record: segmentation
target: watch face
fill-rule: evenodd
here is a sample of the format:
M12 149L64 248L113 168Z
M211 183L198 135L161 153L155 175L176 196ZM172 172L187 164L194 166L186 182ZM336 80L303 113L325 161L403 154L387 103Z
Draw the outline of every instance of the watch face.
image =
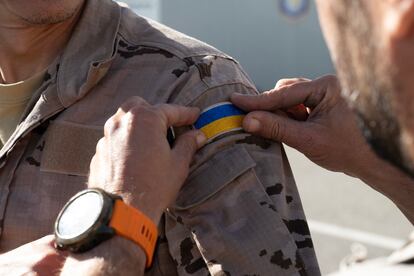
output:
M94 226L100 215L102 211L104 202L102 195L94 191L89 191L89 192L82 194L68 205L66 207L62 212L59 220L57 226L57 232L60 238L67 239L72 239L77 237L89 230L93 226Z

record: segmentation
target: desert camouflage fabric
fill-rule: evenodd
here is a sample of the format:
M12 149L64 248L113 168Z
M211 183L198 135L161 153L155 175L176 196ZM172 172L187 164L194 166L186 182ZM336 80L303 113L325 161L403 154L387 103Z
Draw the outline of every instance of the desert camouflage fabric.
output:
M103 125L124 101L133 96L143 97L150 103L172 103L203 108L227 100L233 92L257 94L255 87L238 62L214 48L153 21L138 16L128 9L108 0L88 0L80 20L66 48L49 68L42 85L36 92L25 113L24 119L0 152L0 211L1 233L0 248L3 252L51 233L56 216L66 201L77 192L85 188L90 161L95 151L96 142L103 136ZM190 175L176 202L165 214L160 225L160 236L153 266L146 273L150 275L320 275L310 234L292 173L281 145L240 132L217 140L202 149L195 158Z

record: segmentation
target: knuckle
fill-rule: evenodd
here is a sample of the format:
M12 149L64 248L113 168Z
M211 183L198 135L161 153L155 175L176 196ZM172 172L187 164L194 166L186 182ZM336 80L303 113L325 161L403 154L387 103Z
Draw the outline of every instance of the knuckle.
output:
M134 96L129 98L122 104L121 109L128 110L133 107L136 106L142 105L146 105L147 104L145 100L142 98L138 96Z
M288 85L291 85L296 84L296 83L305 81L306 79L301 77L298 77L294 78L286 79L285 83Z
M282 86L287 82L290 80L287 78L282 78L284 79L279 79L276 84L275 88L278 88Z
M311 81L311 79L303 77L298 78L296 79L298 83L299 82L307 82Z
M284 125L278 122L274 121L270 124L269 131L270 137L275 140L279 141L283 139L283 131Z
M305 82L309 82L310 80L306 78L302 77L297 77L293 78L286 78L280 79L277 83L275 88L278 89L282 88L285 86L289 86L294 85L298 83Z
M261 94L261 97L264 102L273 102L275 97L278 96L280 96L280 91L276 90L277 89L273 89L271 90L270 90L266 92Z
M334 75L327 75L323 77L323 80L326 81L328 88L330 87L331 88L339 88L340 86L338 78Z
M99 163L98 158L95 152L95 155L92 157L89 168L90 168L89 176L92 178L89 179L94 179L91 176L93 176L95 172L94 169L94 168L98 166Z
M177 111L178 107L178 106L170 104L159 104L156 109L161 119L166 120L168 115L173 113L173 112Z
M138 105L138 106L133 107L127 114L127 119L130 121L142 120L148 118L152 117L154 116L154 112L152 108L149 106Z
M91 163L92 165L92 162L97 163L99 163L100 158L101 158L107 154L105 151L107 150L107 147L105 142L102 138L101 141L100 139L96 145L95 152L93 157L91 161Z
M154 114L154 120L158 120L156 121L160 123L164 122L168 122L169 117L168 119L170 113L168 111L172 108L170 105L166 104L160 104L160 105L152 107L152 110Z
M153 113L154 117L156 117L160 119L163 119L165 116L165 110L169 107L166 105L161 105L158 107L154 106L150 107L151 112Z
M137 105L147 105L147 102L142 98L138 96L134 96L130 98L131 99L129 100Z
M116 117L113 116L107 120L104 125L104 128L105 134L109 134L114 132L115 130L119 128L119 122L116 118Z
M142 128L151 127L158 126L156 125L161 124L161 120L162 120L160 113L158 110L151 106L144 107L144 106L134 108L130 113L127 114L129 115L126 119L126 124L130 127L128 128L138 127Z
M102 138L97 142L96 148L96 152L98 152L102 151L103 148L104 150L105 146L105 140L106 139Z

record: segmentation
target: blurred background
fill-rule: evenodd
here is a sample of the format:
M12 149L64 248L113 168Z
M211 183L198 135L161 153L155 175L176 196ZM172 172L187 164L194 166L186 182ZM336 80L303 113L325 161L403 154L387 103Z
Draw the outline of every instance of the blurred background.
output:
M334 72L319 26L314 0L262 0L258 1L244 0L123 0L139 14L159 21L180 31L204 41L229 54L241 62L260 90L271 89L278 79L288 77L302 77L313 78ZM337 270L341 261L351 253L351 249L358 245L365 247L369 258L386 256L401 245L413 229L411 225L390 201L358 180L342 174L329 172L313 164L295 150L287 148L288 155L298 186L309 222L319 262L323 274Z

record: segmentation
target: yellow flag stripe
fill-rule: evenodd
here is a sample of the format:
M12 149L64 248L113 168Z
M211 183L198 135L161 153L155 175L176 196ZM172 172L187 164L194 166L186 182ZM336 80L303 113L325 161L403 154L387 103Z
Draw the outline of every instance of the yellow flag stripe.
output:
M217 137L217 136L233 130L237 130L242 128L242 123L244 116L245 115L237 115L235 116L231 116L220 119L213 122L207 125L200 129L206 136L209 140L210 139Z

